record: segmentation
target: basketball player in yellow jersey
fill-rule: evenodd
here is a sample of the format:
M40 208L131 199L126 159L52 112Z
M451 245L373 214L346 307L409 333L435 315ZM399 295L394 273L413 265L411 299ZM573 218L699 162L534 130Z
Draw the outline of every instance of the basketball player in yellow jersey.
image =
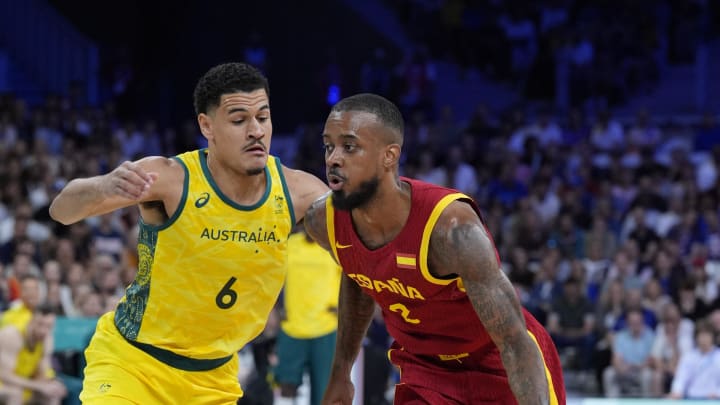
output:
M5 321L3 326L0 330L0 397L5 405L21 405L31 400L35 403L50 404L60 404L62 399L68 394L64 385L54 378L54 372L51 366L51 359L53 348L52 340L55 317L51 307L43 304L33 308L30 318L24 319L17 317Z
M267 80L258 70L246 64L233 63L215 66L199 80L193 95L200 130L208 141L208 148L184 153L173 158L149 157L133 162L125 162L107 175L70 181L52 203L49 214L64 225L137 203L141 216L138 243L138 274L115 310L101 317L86 353L87 363L81 398L84 404L234 404L242 394L237 378L238 371L237 352L263 330L267 317L279 294L287 270L287 240L293 226L302 219L311 202L327 191L325 184L310 174L284 167L277 158L269 155L272 129Z
M288 274L283 294L284 316L278 336L276 348L279 361L274 372L276 381L280 387L280 398L276 398L275 405L291 405L295 403L295 399L305 371L309 372L311 405L319 405L329 379L335 345L338 320L337 311L341 273L341 269L327 251L308 236L302 226L300 231L290 236Z

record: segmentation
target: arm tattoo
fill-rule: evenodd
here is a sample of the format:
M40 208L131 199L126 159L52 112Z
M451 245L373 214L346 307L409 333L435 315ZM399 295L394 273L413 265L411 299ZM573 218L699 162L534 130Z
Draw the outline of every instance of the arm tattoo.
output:
M549 400L548 384L540 351L528 333L520 304L512 285L499 267L494 247L486 230L479 219L465 218L464 213L460 213L437 224L431 240L431 257L430 264L435 267L435 271L444 274L456 273L462 278L469 298L478 316L500 353L502 361L507 373L510 386L519 404L547 404Z
M306 212L304 219L304 226L308 235L312 238L321 246L326 250L331 251L331 248L328 241L326 225L324 220L326 215L325 206L325 199L321 198L313 202Z

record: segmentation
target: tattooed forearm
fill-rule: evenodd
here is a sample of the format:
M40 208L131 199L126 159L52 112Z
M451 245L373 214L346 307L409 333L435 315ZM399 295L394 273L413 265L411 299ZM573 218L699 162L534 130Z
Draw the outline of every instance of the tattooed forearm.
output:
M511 284L500 269L495 250L488 234L477 216L471 211L469 216L462 208L440 219L434 230L431 238L429 264L436 275L458 274L462 279L469 298L478 316L500 353L503 364L507 372L510 386L519 404L547 404L549 400L549 390L541 355L536 345L528 333L519 301Z
M362 292L357 284L346 276L343 275L340 288L340 297L338 309L338 326L336 347L333 365L333 372L349 373L358 354L364 337L371 321L374 311L374 303L372 298Z
M549 400L549 392L543 363L539 350L527 333L523 317L512 287L506 289L494 282L495 287L480 286L473 282L465 284L470 299L479 317L498 348L508 376L510 386L519 404L547 404Z

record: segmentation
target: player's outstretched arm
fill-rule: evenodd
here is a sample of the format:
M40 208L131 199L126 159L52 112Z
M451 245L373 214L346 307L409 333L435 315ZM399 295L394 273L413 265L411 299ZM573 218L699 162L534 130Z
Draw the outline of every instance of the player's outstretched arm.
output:
M99 215L121 208L144 202L163 199L163 186L178 180L175 176L184 174L178 164L165 157L148 157L134 162L124 162L108 174L87 178L74 179L67 184L53 201L50 207L50 216L55 220L66 225L77 222L88 217Z
M499 350L503 364L507 372L510 386L519 404L524 405L549 404L549 390L544 367L540 351L528 333L520 304L513 287L500 268L494 246L483 224L471 206L463 202L457 201L450 204L441 215L433 231L430 242L429 266L436 276L458 274L462 279L469 298L479 318Z

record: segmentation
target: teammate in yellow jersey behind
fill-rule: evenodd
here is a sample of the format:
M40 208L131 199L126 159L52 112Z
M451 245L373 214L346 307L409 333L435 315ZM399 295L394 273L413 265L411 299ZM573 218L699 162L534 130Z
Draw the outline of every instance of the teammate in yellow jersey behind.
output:
M267 79L256 68L240 63L228 63L211 68L199 81L193 95L200 131L208 141L208 147L169 158L155 156L123 163L108 174L70 181L52 203L50 213L55 220L68 224L125 207L138 204L141 216L138 240L138 274L115 310L102 316L86 353L87 363L81 398L84 404L234 404L243 394L237 380L238 370L237 352L261 332L281 289L287 271L287 240L294 225L302 219L309 205L328 190L325 183L310 174L283 166L279 159L269 154L272 134L271 114Z
M55 318L52 308L45 304L41 304L32 308L22 308L29 313L29 317L15 317L3 321L3 325L0 329L0 400L7 405L19 405L27 403L38 403L51 405L60 404L62 400L67 394L67 389L60 380L56 379L51 360L53 349L53 333Z
M302 226L300 231L290 236L289 244L289 259L288 274L283 296L284 315L277 341L278 363L274 371L276 381L280 387L280 398L275 399L275 405L294 405L305 371L309 373L310 381L310 405L319 405L328 382L336 339L338 298L341 274L341 269L327 252L306 234Z

